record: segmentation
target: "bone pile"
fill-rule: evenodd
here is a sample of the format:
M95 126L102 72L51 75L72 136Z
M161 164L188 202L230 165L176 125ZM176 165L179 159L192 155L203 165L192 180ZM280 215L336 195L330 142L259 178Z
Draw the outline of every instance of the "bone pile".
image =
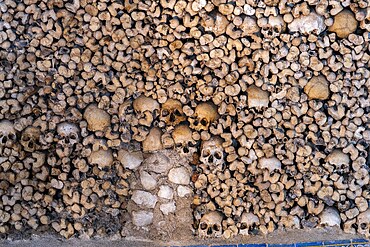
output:
M147 166L139 168L144 156L165 149L176 150L189 164L182 164L193 169L193 175L189 179L194 185L193 212L195 234L201 237L231 237L241 234L266 234L278 229L338 226L348 233L358 233L370 237L369 145L370 141L370 74L369 70L370 4L365 0L192 0L111 0L0 0L0 235L29 229L44 231L51 227L63 237L123 236L121 224L127 219L126 206L133 192L128 181L132 174L152 171ZM152 212L136 211L136 218L152 216ZM166 214L175 214L175 204L171 200ZM124 157L128 151L138 155L128 162ZM174 184L181 184L174 173L168 173ZM136 190L146 195L144 184ZM152 181L170 191L163 182ZM151 220L146 220L141 226L150 224ZM141 198L136 200L140 211ZM163 189L154 188L162 195Z

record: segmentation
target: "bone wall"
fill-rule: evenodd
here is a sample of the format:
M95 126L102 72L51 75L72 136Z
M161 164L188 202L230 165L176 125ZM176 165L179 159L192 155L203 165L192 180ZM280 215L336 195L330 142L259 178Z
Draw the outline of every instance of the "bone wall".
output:
M358 233L370 237L369 180L370 106L369 39L370 4L363 0L229 0L70 0L2 0L0 6L0 233L4 237L51 230L66 238L121 237L144 234L153 238L177 234L178 228L167 222L183 222L184 229L197 237L219 237L230 238L238 235L267 234L276 230L294 228L338 227L349 233Z

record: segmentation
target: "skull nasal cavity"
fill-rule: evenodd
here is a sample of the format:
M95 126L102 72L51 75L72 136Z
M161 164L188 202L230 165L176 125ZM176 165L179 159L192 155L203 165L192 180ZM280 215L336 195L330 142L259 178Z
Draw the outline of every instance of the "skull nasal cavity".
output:
M212 161L214 160L212 154L210 157L209 155L208 162L210 163L214 162Z

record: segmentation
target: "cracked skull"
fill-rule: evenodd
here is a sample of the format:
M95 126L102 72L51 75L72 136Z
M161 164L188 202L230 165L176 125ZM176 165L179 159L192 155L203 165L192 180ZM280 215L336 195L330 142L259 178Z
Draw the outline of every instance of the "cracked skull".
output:
M213 103L207 102L203 103L200 103L196 108L193 116L189 118L190 126L193 130L194 129L198 131L203 130L208 130L210 125L219 118L219 115L217 111L217 108Z
M166 125L170 126L174 126L186 120L186 118L183 112L182 105L180 101L172 99L168 99L162 106L160 116L160 120L166 123Z
M13 125L12 122L11 122L7 120L2 120L0 123L0 146L5 146L12 145L16 140L16 130L15 130Z
M214 172L221 171L223 170L224 160L224 150L222 146L223 141L220 137L216 136L214 137L213 137L209 140L203 142L201 146L201 150L200 161L210 167L210 170Z
M133 108L135 112L138 119L139 124L145 126L150 127L153 121L157 116L160 110L160 108L159 103L155 100L151 98L141 95L133 101Z
M23 146L25 151L29 152L33 152L40 146L39 139L41 135L41 132L39 128L31 126L29 126L22 133L20 142L22 146Z
M206 214L201 218L199 226L198 231L200 237L218 237L222 236L222 220L223 218L221 213L214 211Z

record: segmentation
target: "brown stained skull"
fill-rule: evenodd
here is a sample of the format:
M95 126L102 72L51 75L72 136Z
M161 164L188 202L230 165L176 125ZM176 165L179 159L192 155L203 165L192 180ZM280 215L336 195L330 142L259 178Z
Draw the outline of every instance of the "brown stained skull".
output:
M169 99L164 103L162 105L160 116L160 120L164 122L168 126L174 126L186 120L186 118L182 108L182 104L179 100Z
M198 229L198 233L200 237L204 238L209 237L221 237L222 235L222 223L223 217L221 213L214 211L203 215L203 216L200 221Z
M20 142L22 146L23 146L25 151L29 152L33 152L38 149L40 145L39 141L41 134L41 132L39 128L33 126L29 126L22 133Z
M202 163L208 166L210 171L214 173L218 171L222 171L224 167L224 149L222 146L223 141L220 137L216 136L208 140L203 142L201 146L201 153L200 158L199 158Z
M193 116L189 118L190 126L190 128L194 129L198 131L204 130L208 130L211 124L217 120L218 120L219 116L218 111L217 113L217 108L213 103L209 102L203 102L205 103L200 103L196 108Z
M189 127L189 126L185 124L181 124L176 126L172 133L172 137L174 141L176 148L180 155L190 158L197 150L196 146L196 142L193 138L192 135L192 131Z
M0 121L0 146L7 146L11 145L16 142L16 131L14 128L13 123L7 120L4 120Z

